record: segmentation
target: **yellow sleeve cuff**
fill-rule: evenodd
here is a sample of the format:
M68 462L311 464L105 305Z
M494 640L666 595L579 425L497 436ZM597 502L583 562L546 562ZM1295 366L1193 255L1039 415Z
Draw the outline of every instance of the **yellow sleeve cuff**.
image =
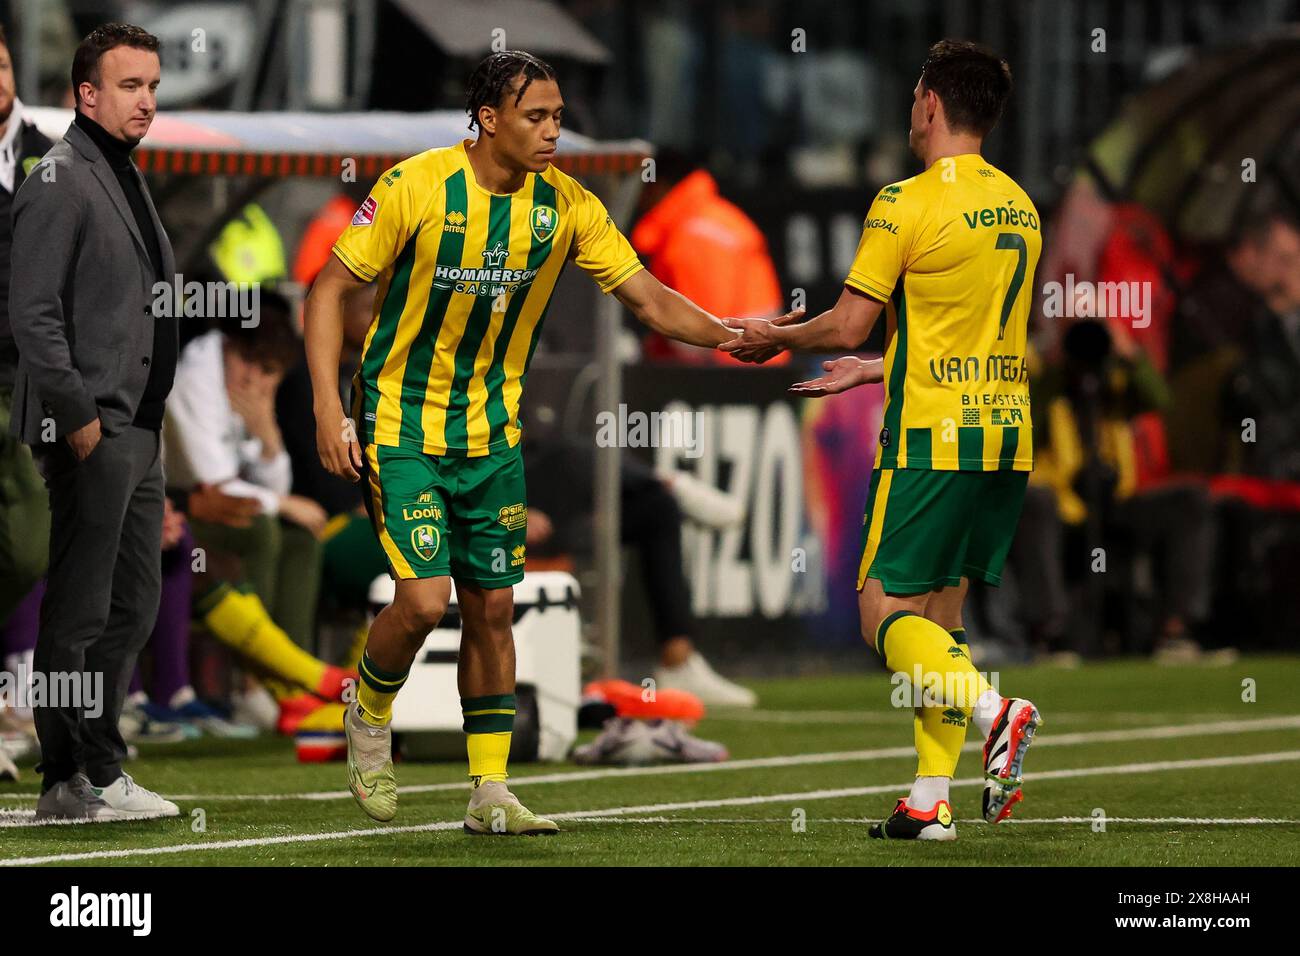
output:
M844 283L845 284L883 302L888 302L892 295L892 288L885 290L860 273L850 272Z
M609 278L599 284L601 291L607 294L611 292L638 272L644 269L644 265L637 259L633 259L611 274Z
M340 244L336 243L332 250L335 256L355 275L363 281L370 282L375 279L376 273L363 265L345 251Z

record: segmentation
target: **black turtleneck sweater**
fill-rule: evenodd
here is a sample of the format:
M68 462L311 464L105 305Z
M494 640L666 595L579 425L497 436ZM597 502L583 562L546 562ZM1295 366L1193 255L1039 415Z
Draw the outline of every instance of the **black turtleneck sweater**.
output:
M157 281L169 281L163 273L160 242L144 195L139 174L131 161L133 145L117 138L83 113L77 112L73 120L96 144L119 182L143 239ZM174 318L169 317L154 318L153 346L148 379L133 425L157 431L161 429L166 398L172 387L176 367L177 337Z

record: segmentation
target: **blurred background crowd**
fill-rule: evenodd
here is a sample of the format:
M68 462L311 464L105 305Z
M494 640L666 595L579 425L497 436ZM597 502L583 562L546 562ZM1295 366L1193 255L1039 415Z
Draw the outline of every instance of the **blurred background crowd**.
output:
M927 45L945 35L983 41L1010 59L1017 91L985 154L1027 189L1046 220L1030 361L1037 466L1003 589L975 591L969 633L984 662L1040 660L1067 667L1100 655L1147 655L1172 664L1217 664L1246 649L1295 650L1300 631L1300 9L1297 0L1059 0L871 0L865 3L666 0L652 5L601 0L214 0L175 3L0 0L14 89L26 107L69 105L68 66L78 38L106 19L137 23L163 38L159 123L175 110L358 112L459 110L469 68L496 44L527 49L559 67L569 129L602 140L643 139L654 146L655 170L622 225L654 274L718 315L775 316L801 297L815 313L834 302L875 191L918 170L906 147L909 101ZM163 608L125 719L140 740L295 730L337 692L361 654L371 581L386 571L355 487L325 474L318 461L300 333L301 300L370 184L324 177L149 175L185 280L260 283L259 324L207 317L182 320L182 356L164 430L169 491ZM623 614L624 676L652 673L713 703L754 705L736 677L871 663L860 651L854 590L862 512L883 397L874 387L819 401L790 399L783 390L814 366L799 356L754 369L644 335L629 322L620 345L630 407L700 410L718 435L701 461L632 449L622 464L623 540L631 556ZM549 318L524 405L530 502L529 565L591 574L593 443L590 413L595 289L569 275ZM5 670L22 671L35 643L43 571L41 486L12 464L20 450L5 436L4 506L11 514L1 555L0 642ZM370 314L365 302L349 317L348 361L357 361ZM1126 309L1101 308L1109 282L1132 284ZM723 422L740 423L753 410L752 441L727 440ZM793 585L765 585L773 556ZM771 406L789 408L796 427L783 430ZM791 543L807 560L789 571ZM882 328L861 349L880 351Z

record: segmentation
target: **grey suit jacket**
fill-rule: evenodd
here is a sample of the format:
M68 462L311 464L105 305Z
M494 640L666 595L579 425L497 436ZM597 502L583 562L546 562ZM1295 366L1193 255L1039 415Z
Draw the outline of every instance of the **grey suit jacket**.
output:
M174 292L157 306L171 317L155 319L155 277L144 241L116 175L93 141L74 123L25 179L13 202L13 239L9 309L13 337L20 353L13 399L11 433L40 450L45 420L53 420L53 437L61 438L100 417L105 435L119 434L134 418L147 382L152 355L155 321L178 321ZM174 253L140 173L136 170L160 245L164 276L170 283L175 271Z

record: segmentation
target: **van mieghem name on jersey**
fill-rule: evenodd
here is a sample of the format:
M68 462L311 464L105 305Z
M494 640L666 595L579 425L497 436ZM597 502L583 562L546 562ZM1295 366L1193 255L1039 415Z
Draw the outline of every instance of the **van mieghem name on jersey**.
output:
M987 381L1027 382L1029 377L1027 360L1023 356L990 354L984 357L983 363L980 356L937 356L929 359L929 371L936 383L981 381L981 376Z

